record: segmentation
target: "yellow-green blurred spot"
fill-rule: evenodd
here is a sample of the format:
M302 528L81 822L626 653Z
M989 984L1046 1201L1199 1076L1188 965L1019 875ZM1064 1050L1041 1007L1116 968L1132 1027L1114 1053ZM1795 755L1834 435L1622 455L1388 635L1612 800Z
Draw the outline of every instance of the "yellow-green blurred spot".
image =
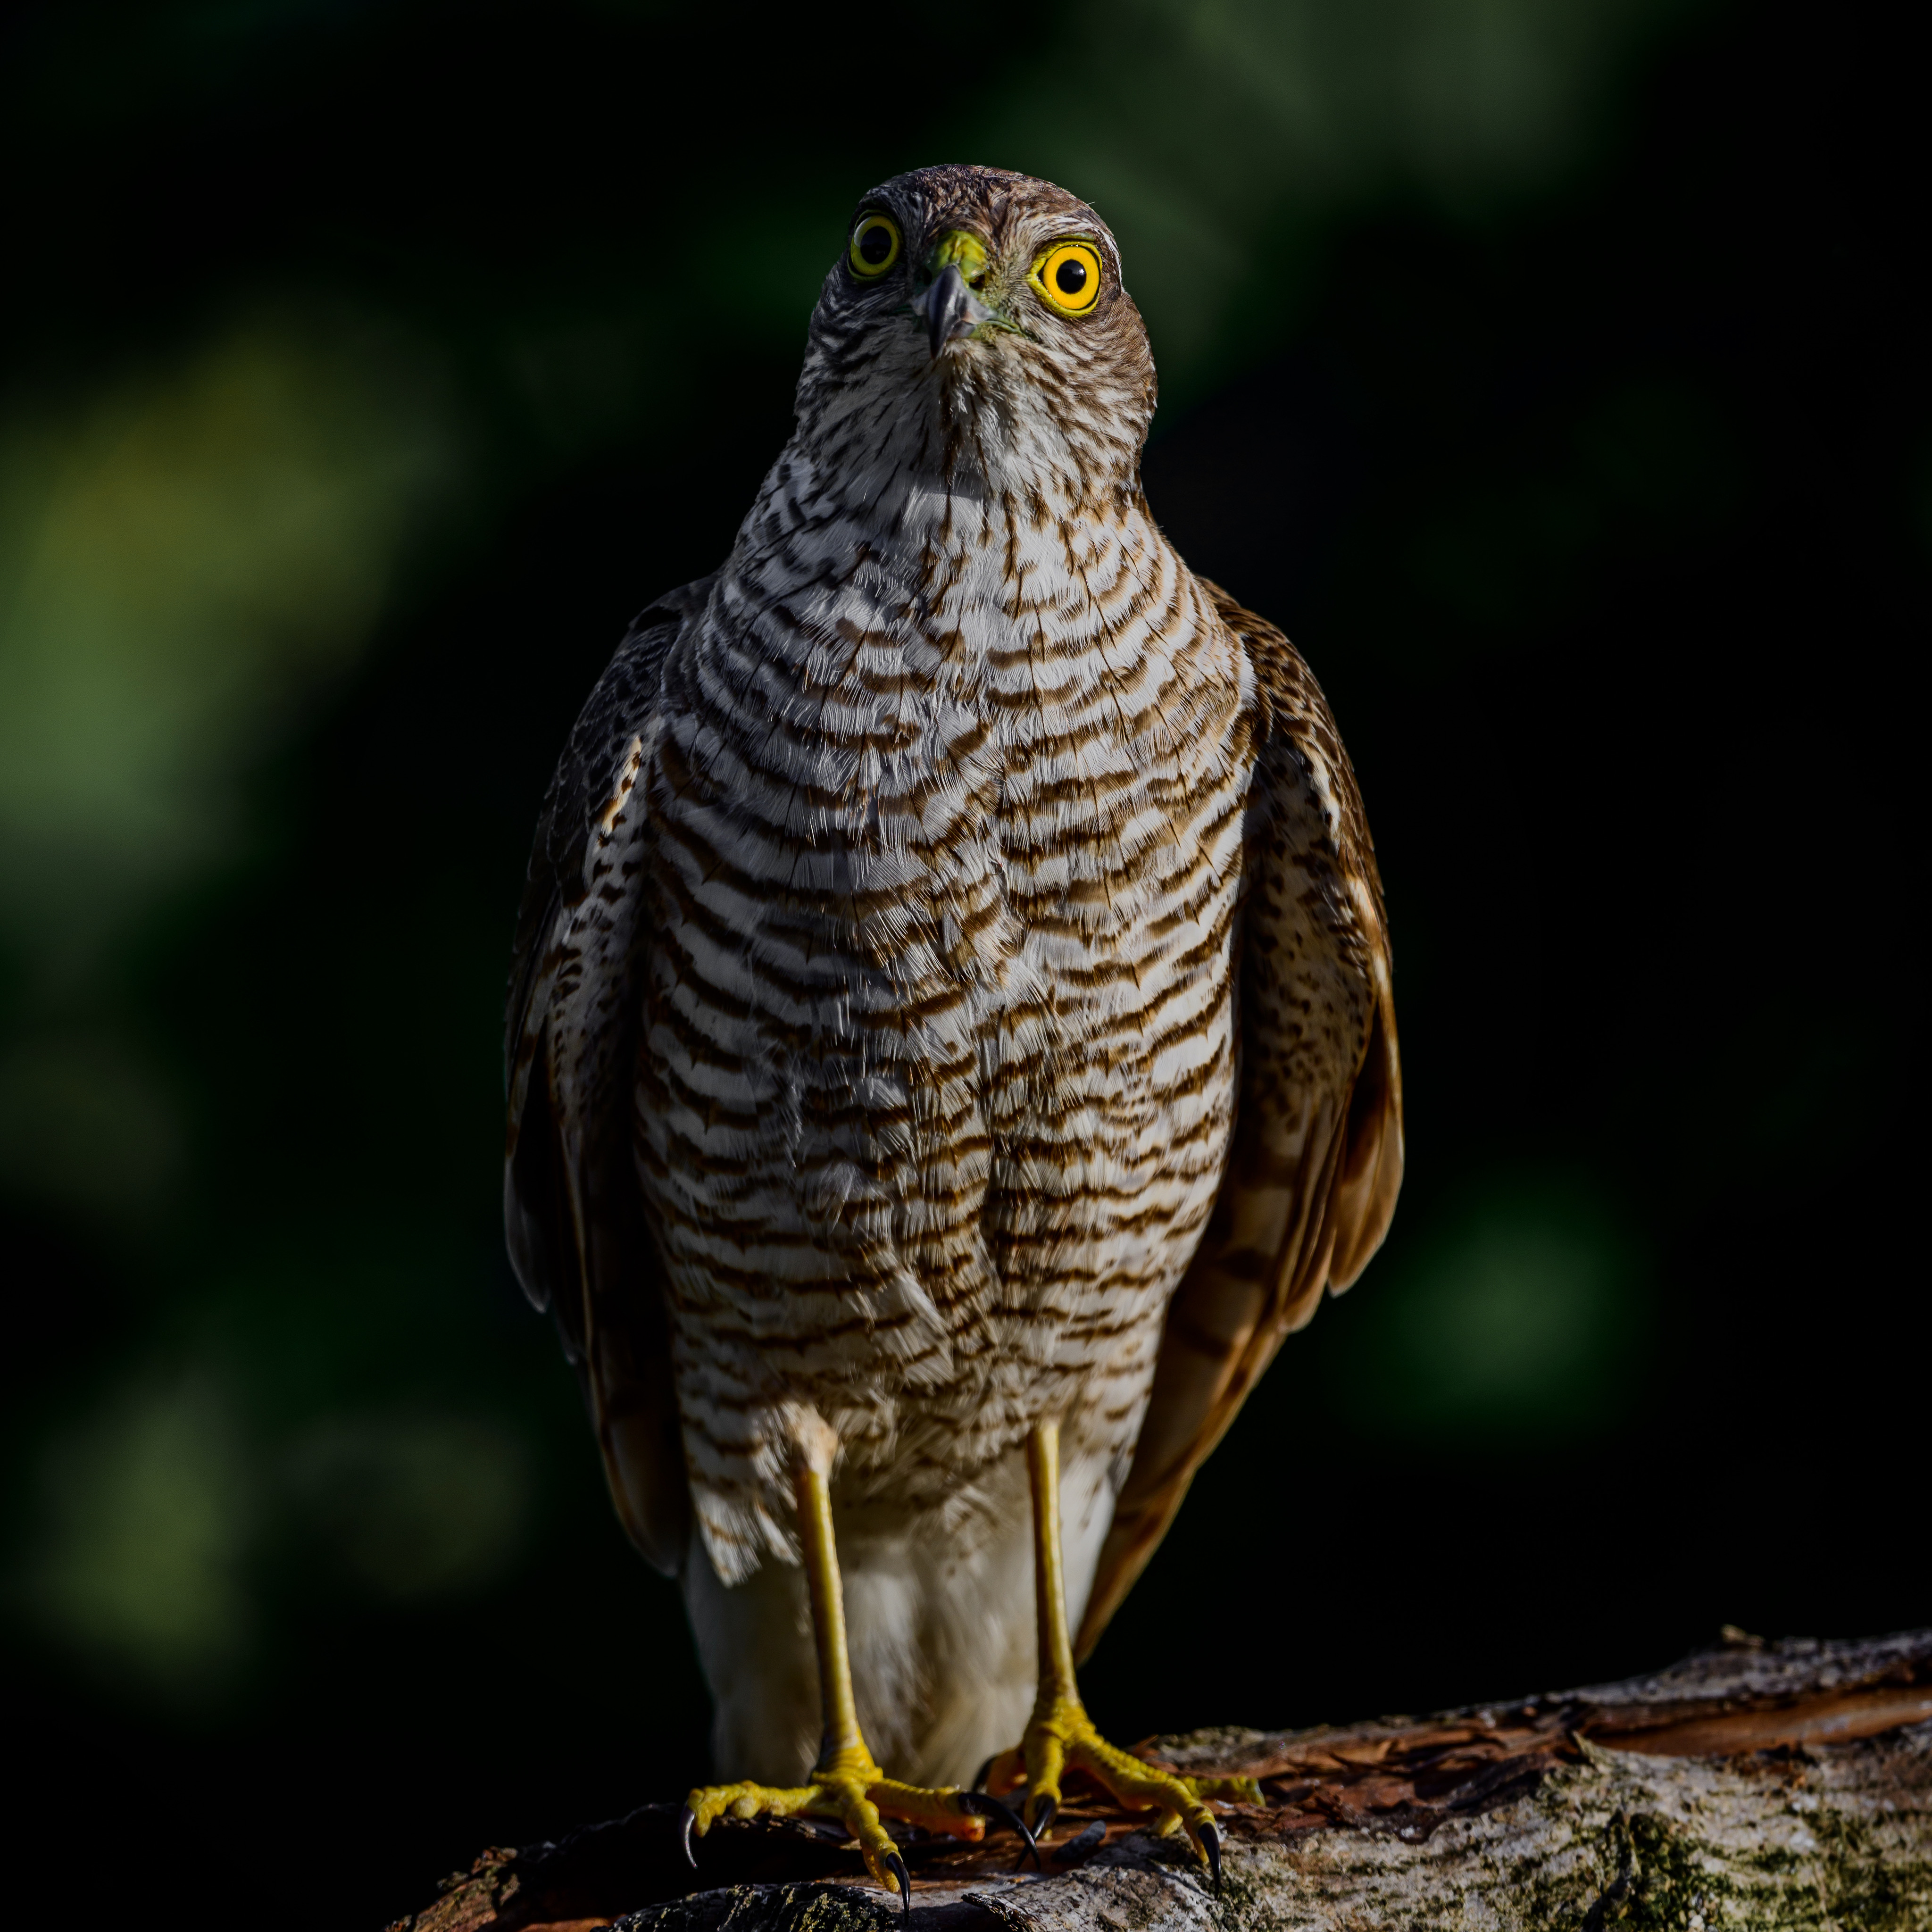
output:
M1648 1312L1647 1276L1634 1229L1606 1199L1582 1185L1518 1178L1481 1187L1389 1258L1331 1316L1330 1361L1336 1396L1357 1420L1391 1433L1528 1438L1594 1428L1627 1407L1640 1382Z
M419 1415L350 1420L331 1424L310 1436L296 1452L290 1466L294 1490L323 1540L358 1585L379 1597L405 1600L466 1591L499 1574L517 1552L527 1514L530 1480L520 1444L508 1432L485 1423L457 1418Z
M130 1388L46 1450L41 1468L46 1534L27 1577L28 1604L46 1630L101 1670L174 1698L196 1700L220 1690L246 1657L253 1622L239 1569L252 1515L250 1485L238 1441L218 1387L208 1378L190 1374L176 1381Z
M296 701L352 660L371 634L407 535L453 470L453 453L427 380L390 338L354 325L260 322L214 342L177 367L103 392L85 404L0 421L0 921L29 952L75 962L169 888L235 848L244 832L238 777L268 755Z
M187 1152L184 1136L164 1082L137 1052L104 1028L67 1028L46 1030L10 1042L0 1038L0 1184L22 1195L115 1215L158 1207L183 1168Z

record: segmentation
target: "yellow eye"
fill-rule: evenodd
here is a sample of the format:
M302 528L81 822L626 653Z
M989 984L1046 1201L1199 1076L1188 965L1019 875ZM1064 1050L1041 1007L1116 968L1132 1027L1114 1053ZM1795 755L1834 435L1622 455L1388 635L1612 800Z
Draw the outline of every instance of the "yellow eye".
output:
M898 259L902 249L901 231L896 223L883 214L874 213L862 216L854 230L849 246L849 262L854 273L862 278L873 279L884 274Z
M1031 279L1052 305L1066 314L1080 314L1090 309L1097 301L1102 288L1102 265L1099 254L1093 246L1083 242L1062 242L1048 249L1034 265Z

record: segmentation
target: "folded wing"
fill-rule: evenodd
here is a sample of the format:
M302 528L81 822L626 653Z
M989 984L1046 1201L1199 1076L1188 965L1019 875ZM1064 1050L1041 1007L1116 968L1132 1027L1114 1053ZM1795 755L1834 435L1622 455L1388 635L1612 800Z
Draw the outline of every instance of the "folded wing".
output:
M582 1378L617 1514L644 1555L668 1574L682 1564L690 1512L657 1256L645 1222L632 1154L632 1111L642 1003L638 973L647 934L644 891L648 820L640 780L656 728L656 697L664 654L704 602L709 578L664 598L640 616L599 680L574 730L544 801L520 914L506 1020L508 1096L503 1203L507 1241L515 1273L533 1304L553 1311L568 1354Z

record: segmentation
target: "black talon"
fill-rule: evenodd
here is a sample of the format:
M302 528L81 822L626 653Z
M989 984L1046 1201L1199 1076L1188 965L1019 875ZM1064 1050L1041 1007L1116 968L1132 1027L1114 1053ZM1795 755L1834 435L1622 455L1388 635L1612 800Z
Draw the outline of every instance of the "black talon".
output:
M1033 1830L1036 1838L1043 1838L1051 1829L1059 1809L1059 1801L1057 1796L1048 1793L1042 1795L1032 1807L1034 1811Z
M1199 1828L1202 1841L1209 1864L1214 1888L1217 1893L1220 1887L1221 1875L1220 1835L1216 1826L1211 1822L1204 1822Z
M911 1910L910 1874L902 1855L895 1850L886 1855L884 1862L896 1877L899 1888L904 1916L908 1918Z
M692 1834L695 1815L687 1805L682 1810L680 1820L680 1838L684 1855L694 1870L698 1868L692 1843Z
M982 1790L995 1760L997 1754L989 1756L982 1765L971 1782L971 1788L976 1791Z
M999 1799L976 1790L962 1792L960 1795L961 1808L970 1814L984 1816L1013 1831L1024 1840L1027 1852L1031 1852L1036 1869L1040 1866L1040 1854L1034 1834L1018 1814Z

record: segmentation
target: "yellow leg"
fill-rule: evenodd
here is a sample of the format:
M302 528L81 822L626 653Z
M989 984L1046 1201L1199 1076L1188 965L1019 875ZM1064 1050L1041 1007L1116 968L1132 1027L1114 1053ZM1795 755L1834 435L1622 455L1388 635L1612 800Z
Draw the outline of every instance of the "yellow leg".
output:
M994 1760L987 1780L989 1790L1002 1795L1026 1784L1028 1820L1040 1837L1045 1837L1061 1802L1061 1775L1069 1766L1093 1776L1126 1809L1159 1810L1163 1833L1183 1826L1219 1882L1220 1833L1204 1797L1259 1798L1250 1780L1198 1781L1180 1778L1131 1756L1099 1736L1083 1707L1077 1688L1066 1615L1059 1504L1059 1430L1057 1421L1036 1424L1028 1438L1028 1455L1034 1519L1039 1686L1036 1703L1020 1745Z
M796 1480L796 1499L819 1672L824 1723L820 1756L806 1787L768 1787L747 1781L693 1790L687 1799L683 1828L688 1856L692 1834L702 1838L719 1816L807 1816L838 1818L857 1841L875 1882L898 1893L910 1910L910 1879L903 1856L884 1827L884 1816L899 1819L934 1832L974 1841L983 1837L988 1816L1024 1830L1004 1805L975 1791L916 1786L888 1778L874 1760L859 1726L854 1694L827 1473L801 1456Z

